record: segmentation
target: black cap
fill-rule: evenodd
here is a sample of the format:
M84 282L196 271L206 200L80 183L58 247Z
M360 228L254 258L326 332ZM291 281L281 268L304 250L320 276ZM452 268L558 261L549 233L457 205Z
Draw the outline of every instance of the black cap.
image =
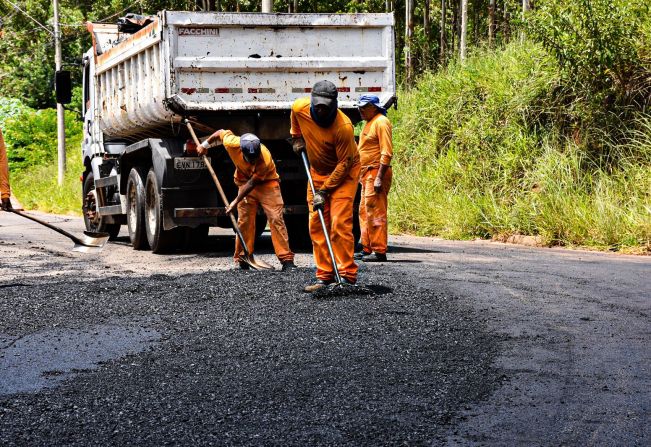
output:
M314 106L322 104L328 106L329 108L333 106L336 100L338 95L338 91L336 86L332 82L325 80L317 82L312 89L311 100L311 104Z
M261 152L260 142L259 138L255 135L250 133L246 133L240 137L240 146L242 153L244 157L247 161L253 161L259 157Z

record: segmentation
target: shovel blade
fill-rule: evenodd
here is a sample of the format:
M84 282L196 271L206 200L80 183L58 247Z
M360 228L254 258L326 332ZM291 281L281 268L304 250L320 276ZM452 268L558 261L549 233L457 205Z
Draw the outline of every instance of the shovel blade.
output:
M250 256L241 256L240 261L244 262L254 269L257 270L274 270L274 267L262 260L255 260L251 254Z
M96 232L84 231L83 235L76 240L72 251L87 253L98 253L102 251L107 242L110 237L108 233L102 233Z

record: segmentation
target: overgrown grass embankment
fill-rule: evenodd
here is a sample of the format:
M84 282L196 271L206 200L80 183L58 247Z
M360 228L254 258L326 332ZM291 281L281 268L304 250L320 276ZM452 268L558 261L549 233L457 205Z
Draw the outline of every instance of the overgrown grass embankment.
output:
M82 169L80 146L82 135L81 124L73 113L66 113L66 139L67 167L63 185L59 186L57 180L58 173L56 111L52 109L34 110L21 105L19 101L0 98L0 119L7 144L10 167L10 181L13 195L25 209L62 214L81 214L81 184L79 179Z
M584 136L598 134L600 129L590 128L590 120L579 116L580 104L562 102L559 72L553 59L536 45L516 43L501 50L475 55L464 64L452 64L440 73L425 75L415 88L401 94L399 110L391 113L395 131L394 182L390 205L393 231L457 239L480 238L504 239L515 234L538 236L547 245L582 246L633 252L650 251L651 244L651 116L640 115L630 127L637 129L626 142L609 143L605 134L596 151L594 141Z

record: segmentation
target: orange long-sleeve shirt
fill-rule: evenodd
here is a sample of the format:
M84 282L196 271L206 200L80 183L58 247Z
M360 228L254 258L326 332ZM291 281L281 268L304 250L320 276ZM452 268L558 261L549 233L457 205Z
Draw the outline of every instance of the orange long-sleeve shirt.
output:
M236 136L229 130L221 132L221 137L224 147L228 153L236 168L234 176L234 181L237 186L241 186L252 178L256 181L262 181L275 180L279 179L275 165L269 150L261 143L261 154L253 165L249 163L243 157L240 146L240 137Z
M10 189L8 169L8 160L6 147L2 132L0 128L0 198L4 199L6 198L10 198L11 193Z
M360 156L360 161L363 168L376 167L382 164L390 166L393 153L392 132L392 125L388 118L379 112L370 120L366 124L360 136L358 148Z
M342 111L338 110L337 115L332 125L324 129L314 122L310 113L310 97L296 99L292 107L291 116L291 127L290 132L293 137L303 137L306 143L307 154L312 168L321 175L330 175L321 188L329 191L336 188L345 178L353 166L359 162L359 155L354 138L354 133L351 121Z

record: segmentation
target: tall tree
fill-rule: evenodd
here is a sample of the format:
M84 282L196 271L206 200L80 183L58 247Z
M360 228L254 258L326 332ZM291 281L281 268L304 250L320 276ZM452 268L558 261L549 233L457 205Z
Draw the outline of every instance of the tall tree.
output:
M441 0L441 13L440 36L440 62L442 65L445 61L446 53L446 35L447 29L446 22L447 8L446 10L447 5L446 0Z
M460 43L460 58L463 62L466 58L467 42L467 36L468 14L468 0L461 0L461 20Z
M405 29L405 56L406 78L407 84L412 85L414 78L413 50L412 46L413 42L412 40L414 28L414 12L415 0L405 0L405 20L406 24Z
M489 7L488 15L489 15L488 26L489 34L488 32L489 46L493 46L495 37L496 25L495 16L496 0L490 0Z

